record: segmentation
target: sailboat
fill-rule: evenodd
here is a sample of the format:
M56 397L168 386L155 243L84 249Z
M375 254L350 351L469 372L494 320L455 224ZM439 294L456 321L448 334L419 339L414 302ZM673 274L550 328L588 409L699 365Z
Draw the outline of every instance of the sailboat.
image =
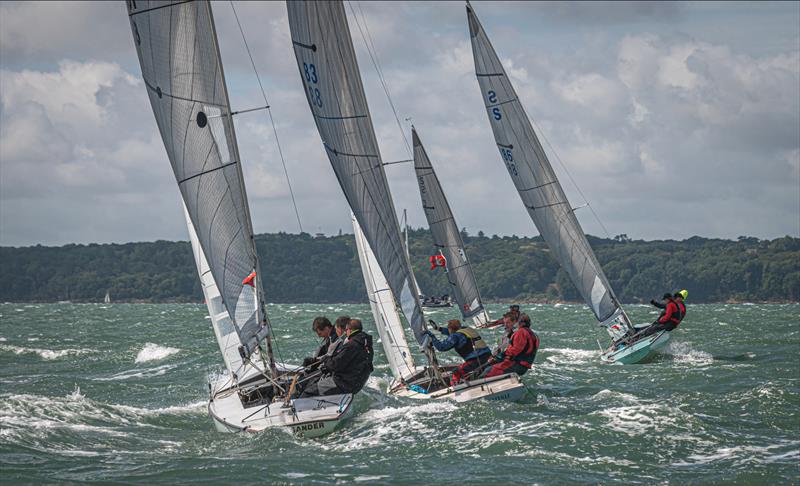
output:
M457 304L464 320L471 320L474 327L482 327L488 323L489 319L480 297L477 284L471 264L468 260L462 236L435 171L415 128L412 125L412 140L415 170L423 208L437 251L444 257L445 269L453 297Z
M410 263L403 244L399 224L386 177L365 95L343 3L339 1L287 1L291 35L302 84L323 145L352 212L360 259L373 314L387 356L399 355L403 360L390 358L389 363L395 379L388 389L392 394L417 398L452 398L459 402L483 398L502 400L517 400L526 390L516 375L469 381L454 387L449 386L449 378L455 366L439 364L434 350L426 333L427 329ZM407 342L398 338L403 335L397 306L404 316L427 361L425 366L415 367Z
M111 302L110 292L108 289L104 297L104 303L106 304L110 304Z
M208 411L217 430L225 432L257 432L279 426L309 438L329 433L351 412L352 394L292 399L292 393L299 379L298 368L276 362L273 353L273 339L267 312L237 143L210 3L206 0L167 2L127 1L129 19L146 89L181 195L192 248L214 332L227 372L209 384Z
M452 301L448 295L444 295L440 297L432 296L426 296L422 291L416 279L416 275L412 273L418 290L422 308L439 308L452 307ZM409 228L406 209L404 209L402 222L404 243L407 257L411 262L408 236Z
M541 144L500 60L471 5L467 1L467 14L476 74L496 143L508 172L530 216L556 259L566 272L597 320L599 326L603 327L611 337L612 345L601 352L601 359L607 363L624 364L636 363L646 359L665 346L669 339L669 333L663 331L638 340L629 339L637 333L609 283L585 235Z

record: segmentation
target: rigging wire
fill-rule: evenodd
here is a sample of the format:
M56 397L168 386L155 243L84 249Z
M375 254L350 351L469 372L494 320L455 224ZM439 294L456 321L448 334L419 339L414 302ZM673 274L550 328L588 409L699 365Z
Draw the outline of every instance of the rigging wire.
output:
M586 207L588 207L596 220L606 234L607 238L611 239L610 234L606 227L593 208L562 160L540 126L536 122L532 116L528 115L528 117L549 148L551 153L553 154L561 167L569 178L572 184L576 189L584 201Z
M359 2L358 7L364 25L363 29L352 3L348 0L348 4L372 63L388 101L394 116L408 154L410 155L413 153L394 104L381 66L363 10Z
M233 0L229 1L247 53L257 80L269 117L272 127L281 161L289 190L294 210L301 233L303 232L302 224L289 176L285 160L279 139L270 104L268 101L260 76L258 72L248 43L236 10ZM272 339L272 344L279 359L283 362L283 358L278 342ZM272 325L267 317L266 311L264 310L264 316L269 327L269 333L274 339L274 330ZM264 307L263 300L260 306Z
M258 72L248 43L237 13L233 0L229 0L234 16L241 34L244 45L248 55L260 89L269 117L281 161L289 190L294 210L301 234L303 229L292 186L290 180L285 160L270 105L267 98L260 76Z

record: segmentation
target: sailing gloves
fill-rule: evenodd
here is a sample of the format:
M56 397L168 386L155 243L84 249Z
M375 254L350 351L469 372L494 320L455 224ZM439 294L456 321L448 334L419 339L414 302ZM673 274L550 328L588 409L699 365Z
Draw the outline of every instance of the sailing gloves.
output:
M430 319L428 321L429 326L435 330L438 331L440 331L440 329L436 322Z

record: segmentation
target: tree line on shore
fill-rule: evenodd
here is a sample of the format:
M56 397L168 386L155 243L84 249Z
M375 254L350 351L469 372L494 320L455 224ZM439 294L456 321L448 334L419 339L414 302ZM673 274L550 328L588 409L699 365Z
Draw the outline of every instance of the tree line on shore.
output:
M730 240L695 237L680 241L668 240L644 241L621 235L611 239L588 237L612 285L622 302L645 302L670 290L688 288L692 302L755 301L800 301L800 238L786 237L769 240L747 237ZM200 302L203 298L189 242L156 241L143 243L13 247L0 247L0 301L25 302L101 302L108 291L115 302ZM276 233L256 236L267 300L271 302L366 302L366 294L352 234L334 236ZM581 300L577 292L540 237L470 235L462 232L482 296L486 301L557 302ZM428 229L409 230L411 262L423 293L440 296L449 292L443 268L431 270L428 260L434 249Z

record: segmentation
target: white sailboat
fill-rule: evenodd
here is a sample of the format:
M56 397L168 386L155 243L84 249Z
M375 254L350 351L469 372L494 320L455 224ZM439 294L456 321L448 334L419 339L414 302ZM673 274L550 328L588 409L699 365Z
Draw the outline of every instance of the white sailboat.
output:
M221 350L227 373L209 386L208 411L217 429L226 432L258 432L267 428L282 427L304 436L318 436L332 431L351 411L352 394L294 399L290 397L298 379L297 367L277 363L273 357L271 329L266 311L258 261L234 128L210 3L206 0L167 2L127 1L129 19L144 81L159 129L181 193L189 234L213 329Z
M412 126L412 138L415 170L420 193L422 206L437 250L445 259L445 269L450 287L450 292L458 306L464 320L472 322L473 327L482 327L488 323L489 317L483 305L471 264L468 260L462 236L436 173L415 128Z
M105 304L109 304L111 303L111 299L110 292L108 289L104 297L104 302Z
M461 402L481 398L511 400L520 399L525 390L517 375L470 381L454 387L449 387L449 377L455 366L440 366L426 333L426 326L412 269L402 241L400 229L369 112L343 4L339 1L288 1L287 5L292 40L301 78L317 128L332 166L354 216L354 227L362 269L375 321L395 379L390 387L390 393L417 398L451 398ZM400 324L398 304L428 363L422 367L415 366Z
M629 336L636 332L612 289L581 227L525 111L497 54L468 1L467 14L476 74L496 143L503 161L529 214L554 256L567 273L598 321L611 337L612 346L602 351L601 358L604 362L626 364L642 361L664 346L669 341L669 333L663 331L639 340L630 340Z

